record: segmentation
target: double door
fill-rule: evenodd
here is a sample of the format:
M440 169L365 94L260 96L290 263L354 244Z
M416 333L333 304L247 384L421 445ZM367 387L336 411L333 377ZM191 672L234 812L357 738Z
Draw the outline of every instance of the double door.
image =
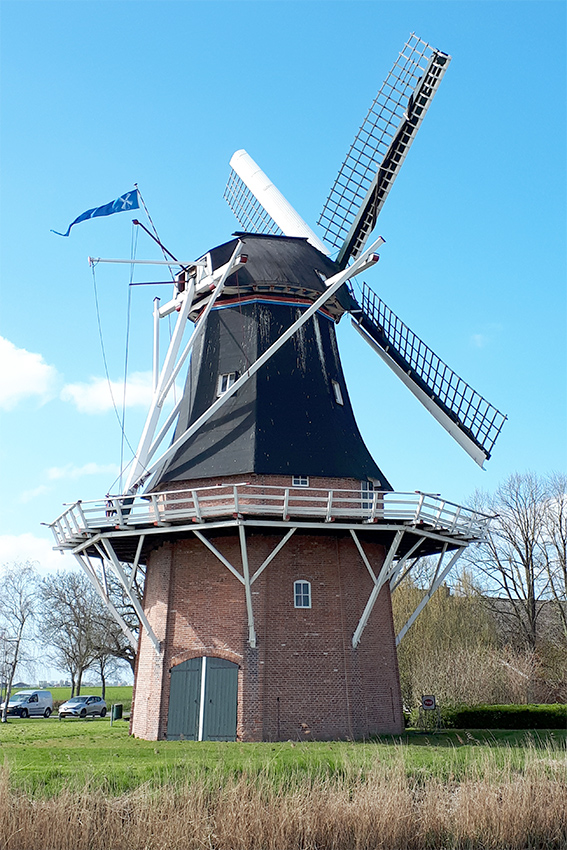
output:
M203 656L191 659L173 667L171 671L170 696L168 716L167 738L206 741L236 741L238 676L238 665L219 658Z

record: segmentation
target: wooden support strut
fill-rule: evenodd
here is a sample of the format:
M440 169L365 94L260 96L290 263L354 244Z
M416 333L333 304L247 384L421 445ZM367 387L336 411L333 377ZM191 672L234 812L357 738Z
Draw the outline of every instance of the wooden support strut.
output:
M94 569L90 563L89 555L83 555L75 554L75 557L82 569L86 574L114 618L123 631L133 649L136 651L138 647L138 641L110 599L106 587L103 587Z
M404 534L404 529L399 529L394 537L381 570L376 580L372 591L352 638L352 647L356 648L360 642L361 636L367 623L379 594L384 584L389 580L391 567L393 562L401 540Z
M251 588L245 530L243 524L239 522L239 535L242 561L244 578L244 582L248 622L249 644L251 648L256 648L256 635L254 625L254 619L252 603Z
M137 615L157 654L161 654L161 647L160 642L153 631L137 595L132 589L128 590L128 579L112 545L108 538L103 538L102 542L107 554L107 557L127 594L130 601L134 608Z
M432 583L429 589L424 595L422 599L410 617L396 637L396 645L397 647L409 629L413 624L425 606L439 587L467 546L463 546L456 550L449 562L441 572L437 570L437 574Z

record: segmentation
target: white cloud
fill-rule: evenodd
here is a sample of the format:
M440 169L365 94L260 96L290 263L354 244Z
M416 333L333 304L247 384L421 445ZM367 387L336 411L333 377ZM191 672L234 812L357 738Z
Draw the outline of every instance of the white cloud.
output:
M0 337L0 409L11 410L23 399L31 397L37 397L43 402L53 396L57 377L57 370L45 362L40 354L30 352L22 348L18 348L7 339Z
M60 396L63 401L70 402L74 404L79 412L90 414L104 413L112 409L113 405L112 398L118 410L122 409L124 385L122 381L111 381L110 385L105 378L92 377L89 382L70 384L65 385L62 390ZM131 375L128 380L126 390L126 407L132 407L140 406L148 408L152 398L152 372L138 372Z
M470 335L470 343L475 347L481 349L491 345L498 340L502 332L502 325L499 323L489 323L482 328L479 332Z
M101 474L108 475L117 475L120 467L116 464L98 464L93 462L89 462L81 466L75 466L72 464L68 464L62 467L52 467L47 470L47 477L49 480L72 479L76 479L88 475L97 475Z
M471 341L474 346L478 348L484 348L487 343L487 339L485 335L481 333L471 335Z
M44 478L49 482L64 480L75 480L90 475L101 475L117 477L119 473L119 467L116 463L106 464L98 464L93 462L89 462L80 466L76 466L70 463L60 467L51 467L44 472ZM26 504L47 493L53 490L53 486L43 483L35 487L24 491L18 496L18 503Z
M19 503L27 503L32 501L36 498L48 492L50 488L43 484L33 488L25 491L21 493L18 499Z
M54 541L34 536L30 532L19 535L0 535L0 569L15 563L31 562L41 573L45 574L56 569L69 568L74 568L78 566L73 556L67 552L63 554L53 550Z

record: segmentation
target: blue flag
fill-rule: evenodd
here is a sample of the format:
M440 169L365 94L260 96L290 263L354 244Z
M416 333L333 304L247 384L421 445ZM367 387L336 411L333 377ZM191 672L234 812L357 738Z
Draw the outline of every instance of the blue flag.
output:
M82 214L71 223L66 233L62 233L52 230L51 232L61 236L68 237L72 227L77 223L100 216L107 216L118 212L127 211L139 208L138 193L137 188L126 193L115 200L102 206L88 210Z

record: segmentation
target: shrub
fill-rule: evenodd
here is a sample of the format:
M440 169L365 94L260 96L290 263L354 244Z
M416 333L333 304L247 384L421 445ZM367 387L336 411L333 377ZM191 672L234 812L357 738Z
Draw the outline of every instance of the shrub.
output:
M567 725L567 704L545 704L543 705L486 705L466 706L442 710L442 716L444 725L449 728L500 729L565 729Z

